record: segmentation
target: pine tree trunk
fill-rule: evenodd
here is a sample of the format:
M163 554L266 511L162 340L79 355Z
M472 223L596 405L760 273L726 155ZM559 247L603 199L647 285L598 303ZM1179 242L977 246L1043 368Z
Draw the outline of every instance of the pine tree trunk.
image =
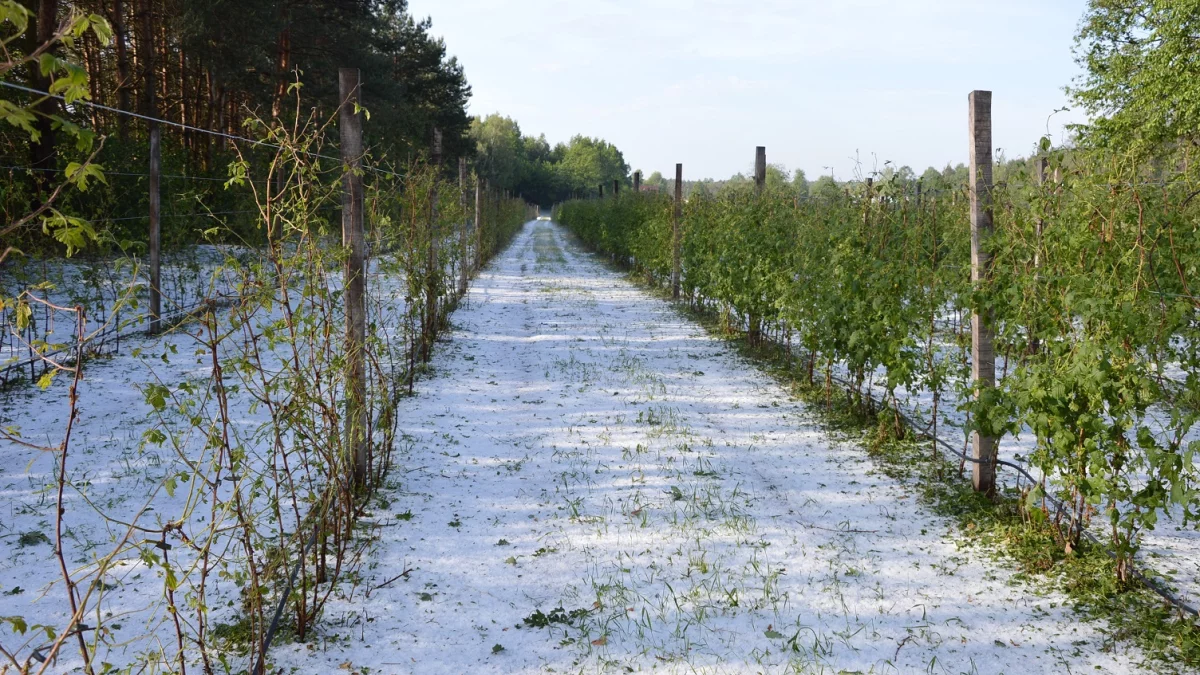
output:
M191 124L189 113L190 109L187 85L187 75L186 60L182 45L180 45L178 56L179 77L178 81L179 87L179 117L181 124L187 126ZM194 148L192 147L193 137L189 130L184 129L182 133L183 146L187 152L188 160L191 164Z
M167 118L166 114L171 106L170 88L171 80L169 74L170 55L166 30L164 22L160 20L155 27L156 39L154 43L156 49L154 61L158 68L157 78L158 90L157 98L164 118Z
M154 26L152 4L152 0L139 0L139 17L140 30L137 39L138 62L142 75L142 101L141 110L142 114L151 117L157 117L157 106L154 57Z
M272 108L272 115L273 119L279 119L282 113L283 98L286 94L288 86L288 72L291 67L291 34L290 30L291 22L290 11L285 2L280 9L282 28L277 38L276 47L276 85L273 93Z
M38 139L30 143L30 161L33 168L41 170L34 172L34 208L40 207L52 181L52 171L54 167L56 137L54 125L50 117L59 113L59 100L48 98L36 106L37 118L33 124L39 135ZM40 0L35 8L30 7L34 12L27 30L33 49L52 40L57 30L58 0ZM52 76L43 76L36 62L29 67L29 86L39 91L48 91L52 83Z
M125 22L124 0L113 0L109 18L113 28L117 70L117 107L121 110L126 111L130 110L129 91L130 81L130 71L127 44L128 37ZM117 115L118 137L122 142L126 140L128 135L128 121L125 115Z
M104 103L102 92L102 72L99 54L99 46L95 35L89 32L83 36L83 50L84 66L88 76L89 91L92 101L102 104ZM99 131L102 126L102 119L100 110L89 106L88 113L93 131Z

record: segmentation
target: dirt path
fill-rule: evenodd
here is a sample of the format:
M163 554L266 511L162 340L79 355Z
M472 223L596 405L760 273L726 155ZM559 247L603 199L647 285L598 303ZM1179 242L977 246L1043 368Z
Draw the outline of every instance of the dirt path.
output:
M664 303L642 292L574 246L559 226L535 221L473 286L468 305L452 316L457 328L434 360L435 378L403 406L401 422L410 445L374 519L379 540L368 553L361 585L327 610L327 635L311 645L280 645L273 653L278 665L304 672L438 673L521 672L876 672L995 673L1132 672L1137 655L1104 653L1097 627L1076 621L1060 596L1036 596L1003 565L956 546L946 522L923 511L911 489L879 473L860 448L830 440L799 402Z

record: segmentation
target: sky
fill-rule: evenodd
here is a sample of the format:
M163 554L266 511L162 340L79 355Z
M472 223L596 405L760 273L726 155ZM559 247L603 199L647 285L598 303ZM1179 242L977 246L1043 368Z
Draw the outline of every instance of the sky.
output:
M1045 133L1058 143L1066 139L1064 124L1085 120L1082 112L1055 112L1070 105L1064 89L1080 72L1071 51L1087 0L509 0L409 0L412 15L432 18L432 31L462 63L473 93L468 112L476 116L497 112L516 119L525 135L545 135L552 145L578 134L602 138L618 146L634 171L673 173L675 162L683 162L685 178L722 178L752 171L755 146L765 146L768 162L804 170L809 179L831 172L841 181L892 165L923 169L967 162L967 94L974 89L992 90L994 150L1008 157L1027 155Z

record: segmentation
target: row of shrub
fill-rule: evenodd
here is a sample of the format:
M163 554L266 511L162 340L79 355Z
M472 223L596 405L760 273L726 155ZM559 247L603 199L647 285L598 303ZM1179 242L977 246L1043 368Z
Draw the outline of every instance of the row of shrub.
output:
M993 258L980 283L971 284L968 187L932 193L898 177L849 183L840 193L803 201L781 192L730 189L714 195L695 194L682 205L681 287L690 302L719 313L753 341L767 334L805 351L812 370L845 371L859 402L868 401L871 388L882 389L885 407L898 406L898 393L925 391L937 424L938 404L949 395L967 415L966 429L997 436L1022 432L1035 434L1037 448L1024 459L1044 477L1025 496L1032 513L1059 522L1067 549L1078 546L1081 531L1099 517L1118 556L1117 574L1126 581L1142 533L1168 514L1188 527L1200 517L1194 426L1200 409L1200 301L1193 287L1200 283L1200 170L1183 156L1170 173L1096 153L1045 151L1047 181L1030 172L992 190L996 231L981 242ZM590 246L635 269L651 283L667 283L672 267L673 198L655 194L623 194L616 198L572 201L557 206L556 217ZM970 377L970 316L974 311L992 317L996 338L998 387L976 397ZM1066 508L1045 508L1045 494L1056 496Z
M127 460L149 483L147 497L131 499L118 480L106 485L110 499L85 499L98 459L76 460L94 449L73 447L71 424L78 406L90 405L70 381L97 361L48 357L65 342L68 355L93 353L109 327L75 321L81 313L145 329L133 316L145 318L145 268L140 248L118 247L70 261L17 254L5 264L19 264L26 273L9 277L1 295L13 335L31 335L32 319L56 311L57 321L41 320L38 330L59 330L54 339L26 339L43 357L44 385L68 407L61 442L40 456L59 501L37 505L53 528L62 570L61 606L5 607L0 641L17 672L37 672L43 662L88 672L184 672L189 666L206 672L259 671L274 635L306 640L326 603L344 581L354 582L362 540L356 525L385 485L397 455L397 402L410 391L467 280L507 243L533 214L526 203L488 192L480 196L480 212L443 168L423 158L385 168L366 158L364 173L368 257L366 338L360 354L347 348L344 271L348 253L341 236L342 168L320 159L326 127L314 122L296 130L270 129L274 156L233 160L226 190L253 210L252 233L214 217L192 231L191 243L240 241L240 245L208 248L187 295L202 298L198 312L163 327L166 343L130 338L120 354L162 353L133 376L152 412ZM107 293L76 295L40 273L66 267L60 278L85 280L91 266L118 276ZM60 536L99 520L115 535L104 543ZM365 374L365 430L352 407L355 362ZM162 363L183 358L200 374L181 382ZM127 598L109 591L122 586L149 604L131 613ZM22 439L19 422L0 432L15 447ZM355 438L366 438L366 454L355 456Z

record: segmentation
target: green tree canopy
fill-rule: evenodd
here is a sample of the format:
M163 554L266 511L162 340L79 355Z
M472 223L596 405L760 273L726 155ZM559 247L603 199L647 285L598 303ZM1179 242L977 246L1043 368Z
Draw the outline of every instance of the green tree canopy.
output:
M791 175L784 165L780 164L769 164L766 168L766 188L774 190L779 190L788 189L792 180Z
M523 136L519 126L513 119L497 114L472 120L469 134L476 156L478 171L491 185L545 206L568 199L575 194L594 192L601 183L609 187L614 179L628 185L629 168L619 149L603 140L582 136L573 137L569 143L551 146L544 136Z
M794 173L792 181L793 189L801 199L808 197L810 193L810 185L805 173L802 169L796 169Z
M1149 154L1158 154L1173 147L1177 141L1196 142L1200 137L1200 0L1091 0L1076 39L1076 58L1086 72L1069 91L1075 101L1096 118L1083 128L1085 139L1104 145Z
M526 147L518 124L510 118L495 113L485 117L475 118L471 123L469 133L471 139L474 143L477 170L482 178L503 189L511 189L521 179L526 169Z
M594 189L601 184L610 185L613 180L628 183L629 167L620 151L613 145L603 140L579 135L575 135L567 145L555 149L562 154L559 166L560 174L567 188L586 191Z
M920 178L922 185L922 189L927 192L941 190L945 188L945 181L941 172L933 167L928 167Z
M810 191L812 198L831 200L837 199L841 193L841 189L837 182L832 176L822 175L811 186Z

